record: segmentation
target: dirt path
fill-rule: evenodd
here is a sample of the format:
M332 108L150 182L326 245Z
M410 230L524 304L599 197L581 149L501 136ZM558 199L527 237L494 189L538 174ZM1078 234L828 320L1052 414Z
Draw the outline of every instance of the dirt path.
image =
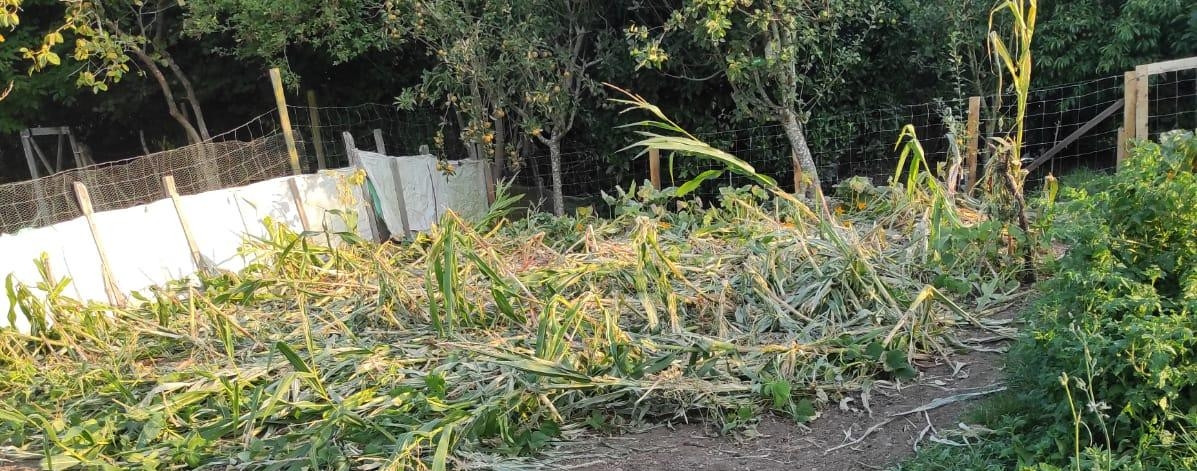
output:
M917 384L906 386L899 391L873 391L870 400L871 415L863 409L860 396L855 396L845 411L833 406L804 429L782 417L768 416L757 426L755 438L710 437L701 425L684 425L671 428L661 427L641 434L597 438L566 446L566 451L578 457L560 465L560 469L625 471L675 469L716 470L813 470L826 471L884 469L911 455L920 436L924 445L930 438L958 428L959 418L973 401L963 400L922 412L900 416L879 427L858 443L827 451L860 438L864 432L891 417L932 403L938 399L992 390L1000 385L1001 353L976 352L954 356L951 360L924 370Z

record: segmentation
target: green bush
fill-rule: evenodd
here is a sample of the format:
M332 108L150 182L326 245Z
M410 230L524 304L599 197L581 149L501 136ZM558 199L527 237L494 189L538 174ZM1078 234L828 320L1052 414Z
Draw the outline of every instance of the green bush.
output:
M1055 276L1041 286L1043 295L1028 320L1026 335L1010 352L1011 388L1027 407L1026 422L1017 430L1016 453L1024 463L1042 461L1041 469L1051 469L1051 465L1081 466L1087 469L1191 469L1197 466L1197 450L1189 433L1197 420L1197 260L1197 138L1190 132L1175 132L1162 135L1160 144L1144 143L1133 149L1132 156L1106 189L1094 194L1074 189L1054 211L1062 223L1052 232L1069 250L1055 266Z

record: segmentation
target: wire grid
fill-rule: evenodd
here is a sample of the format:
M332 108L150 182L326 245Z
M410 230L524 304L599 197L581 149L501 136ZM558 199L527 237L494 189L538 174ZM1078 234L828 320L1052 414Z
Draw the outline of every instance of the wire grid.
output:
M416 155L425 144L434 151L434 135L442 128L440 118L431 111L403 111L392 105L369 103L353 106L310 107L288 105L297 144L305 157L304 167L308 169L317 168L317 146L324 152L327 168L338 168L349 164L342 135L349 131L357 148L377 150L373 131L377 129L381 131L385 148L390 155ZM464 155L464 149L462 153L447 152L451 155ZM446 139L447 143L452 144L456 139Z
M932 169L949 160L953 137L963 158L968 115L968 100L956 99L830 115L813 115L806 127L806 137L826 191L850 177L865 176L876 184L886 184L894 174L901 150L895 145L904 126L912 125ZM1024 157L1031 159L1041 156L1123 97L1122 76L1111 76L1093 80L1038 89L1029 93L1024 132ZM756 171L773 178L784 188L792 188L794 167L791 145L781 125L769 124L700 134L696 137L753 165ZM1033 178L1040 178L1050 172L1059 174L1080 167L1102 170L1114 169L1121 112L1116 112L1078 139L1056 150L1051 158L1038 168ZM630 168L614 168L585 153L576 153L577 159L563 158L564 195L571 196L593 195L614 186L647 180L647 159L632 160ZM992 138L1008 132L1015 113L1015 95L1006 93L999 104L993 97L985 97L979 124L979 173ZM664 186L677 185L707 170L723 170L723 165L709 161L676 165L671 173L668 154L662 154L662 178ZM752 183L747 177L728 172L704 184L697 194L705 198L716 195L719 187L736 187ZM538 154L541 186L549 188L548 156ZM536 185L534 172L526 167L517 178L516 185Z
M1149 116L1148 123L1149 137L1154 140L1159 138L1161 133L1179 129L1192 131L1197 129L1197 68L1164 73L1149 76Z
M1025 165L1052 151L1051 156L1028 175L1028 180L1033 186L1050 174L1061 175L1081 168L1098 171L1111 171L1115 168L1118 143L1118 130L1122 124L1123 108L1117 108L1107 117L1096 122L1093 127L1071 142L1065 142L1068 137L1094 120L1104 111L1116 105L1124 96L1124 78L1120 75L1032 90L1029 94L1025 120L1022 156ZM989 112L983 113L980 126L983 139L982 156L989 156L992 152L991 136L1004 136L1013 132L1013 119L1016 115L1016 97L1011 93L1002 95L999 113L992 112L996 106L994 97L986 97L985 107Z
M31 181L0 185L0 232L11 232L23 227L48 225L78 217L79 211L71 185L76 180L88 185L96 210L111 210L147 203L161 197L161 176L174 174L180 193L189 194L243 184L289 174L289 160L274 110L204 143L132 159L72 170ZM950 100L832 115L814 115L807 125L806 136L820 173L820 181L829 188L852 176L864 176L883 184L893 175L899 154L894 145L904 125L913 125L932 167L946 160L950 149L949 132L963 133L967 109L966 100ZM359 148L375 148L373 129L381 130L387 150L391 155L414 154L440 132L447 137L458 131L432 112L404 112L391 105L367 104L344 107L289 107L301 160L307 169L315 168L316 147L324 151L327 167L348 166L341 134L348 131ZM1025 120L1024 157L1031 160L1045 153L1123 97L1123 76L1110 77L1038 89L1030 94ZM700 134L699 138L744 160L785 187L792 185L793 163L790 144L781 125L772 124ZM604 164L602 156L590 151L571 151L562 155L563 194L593 202L600 192L648 179L646 159ZM1175 128L1197 128L1197 69L1156 75L1151 78L1149 129L1155 134ZM1080 167L1107 171L1115 168L1120 113L1114 113L1073 142L1063 146L1031 176L1036 180L1049 173L1061 174ZM986 96L980 122L981 160L989 154L991 138L1008 132L1016 101L1012 93L1004 93L999 101ZM540 149L524 158L514 184L547 200L551 186L551 166L548 154ZM662 175L665 185L675 185L706 170L723 168L712 162L669 167L668 156L663 156ZM750 183L745 177L728 173L704 186L699 195L713 195L717 186L740 186ZM445 155L465 156L457 139L447 138Z
M69 170L33 180L0 185L0 233L10 233L26 227L41 227L76 218L82 214L73 189L74 181L86 184L95 211L116 210L152 202L165 196L161 177L173 174L179 194L192 194L242 185L290 174L290 163L285 143L272 113L266 113L235 129L198 144L129 159Z
M562 194L571 200L570 205L586 205L598 203L598 197L604 192L611 193L616 186L626 185L647 178L648 174L647 168L634 167L625 169L599 164L602 160L599 154L589 151L562 152L561 157ZM545 151L539 150L521 158L519 166L512 182L513 191L523 194L530 205L549 204L552 195L551 164L551 156Z

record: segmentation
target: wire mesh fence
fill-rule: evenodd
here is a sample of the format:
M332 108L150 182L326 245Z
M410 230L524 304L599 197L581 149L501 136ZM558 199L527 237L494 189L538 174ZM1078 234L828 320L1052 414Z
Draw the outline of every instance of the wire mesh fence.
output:
M288 154L276 111L272 110L233 130L199 144L122 161L75 169L35 180L0 185L0 233L69 220L80 214L72 189L74 180L87 184L97 210L119 209L156 200L162 195L161 176L174 174L180 193L189 194L246 184L290 173ZM913 125L933 169L956 152L965 152L969 100L957 99L828 115L813 114L805 130L825 191L848 178L862 176L882 185L894 174L899 152L894 146L903 127ZM1125 83L1122 75L1037 89L1030 93L1025 119L1024 160L1034 169L1029 178L1036 182L1049 173L1060 174L1083 168L1107 172L1116 167ZM302 168L316 170L321 157L327 169L349 165L342 134L348 132L360 149L378 149L377 135L390 155L413 155L427 145L443 158L463 158L468 155L452 119L438 111L402 111L392 105L371 103L352 106L288 106ZM590 149L575 149L560 156L563 193L573 206L597 203L599 193L649 179L646 159L612 158ZM697 137L744 160L785 187L792 185L794 166L790 142L779 124L740 127L701 134ZM1197 69L1188 69L1149 76L1149 126L1152 138L1169 129L1197 129ZM548 152L539 146L518 146L529 149L514 160L514 187L528 195L532 204L550 201L552 168ZM981 111L976 119L981 162L990 154L991 139L1007 132L1012 125L1016 101L1011 93L981 98ZM662 181L673 186L703 171L717 168L716 164L681 160L671 166L667 155L663 156ZM748 179L729 173L705 185L699 195L711 195L721 186L748 185Z
M69 170L33 180L0 185L0 233L13 232L26 227L40 227L76 218L82 214L73 189L73 182L83 182L88 188L95 210L100 211L121 209L152 202L163 197L162 176L173 175L180 194L193 194L251 183L290 174L290 167L286 146L273 112L255 118L242 126L201 143L139 157Z
M949 99L914 105L881 108L831 115L814 114L806 126L806 136L824 189L831 192L834 186L851 177L866 177L875 184L886 184L894 174L900 151L895 144L904 126L911 125L914 129L933 169L947 161L953 152L966 153L969 106L968 99ZM1047 156L1028 177L1037 181L1049 173L1061 174L1082 167L1106 172L1115 168L1121 112L1119 107L1124 91L1123 76L1112 76L1088 81L1036 89L1030 93L1025 119L1023 155L1026 163ZM753 165L758 172L776 179L785 189L793 185L794 165L791 145L781 125L769 124L698 134L698 138ZM634 160L630 168L617 168L586 152L563 155L563 194L582 199L617 185L648 180L646 159ZM1003 135L1012 126L1016 101L1014 94L1006 93L999 96L983 97L977 124L980 173L994 136ZM675 185L704 171L721 168L717 163L695 162L682 158L671 167L667 155L662 155L662 179L665 186ZM549 187L548 154L540 151L526 161L532 162L517 175L516 184L522 187ZM699 196L713 196L719 186L739 186L751 183L743 176L727 173L703 186ZM1184 93L1158 96L1186 98ZM1159 98L1175 105L1178 98Z
M328 169L349 165L342 134L349 132L358 148L378 151L374 131L378 130L387 151L393 155L413 155L418 153L421 146L432 146L436 134L443 129L442 120L433 111L403 111L392 105L369 103L353 106L339 106L317 107L288 105L288 109L295 132L296 141L304 158L303 167L309 169L317 168L317 159L322 155Z
M1197 69L1176 70L1150 76L1148 115L1148 127L1151 139L1157 139L1160 133L1175 129L1197 129Z

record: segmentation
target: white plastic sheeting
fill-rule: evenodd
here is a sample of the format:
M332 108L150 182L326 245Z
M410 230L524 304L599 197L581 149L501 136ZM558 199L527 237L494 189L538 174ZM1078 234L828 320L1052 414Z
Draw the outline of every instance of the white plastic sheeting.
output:
M430 155L394 157L358 150L358 156L379 197L379 211L391 234L402 234L406 231L425 231L450 209L466 219L482 217L488 209L484 162L474 159L452 162L453 174L447 175L437 169L437 159ZM406 211L408 227L404 228L402 215ZM398 196L401 190L403 199Z
M346 231L348 227L345 215L356 220L358 234L367 239L376 239L365 219L370 216L361 198L360 186L351 184L352 170L335 170L318 174L279 178L249 185L181 197L181 206L201 255L207 263L220 269L236 271L249 264L237 251L248 237L263 237L266 233L263 222L267 217L296 231L303 230L298 211L304 211L312 230ZM102 238L115 283L126 294L187 277L196 271L172 201L165 199L150 204L119 210L96 213L94 219ZM46 253L50 273L55 279L71 278L64 295L83 301L107 302L97 251L85 218L80 218L46 227L22 230L14 234L0 234L0 287L10 273L15 281L34 288L42 279L33 261ZM9 298L0 288L0 328L8 327ZM294 179L304 207L298 209L289 185ZM29 325L22 314L17 313L14 327L26 331Z

